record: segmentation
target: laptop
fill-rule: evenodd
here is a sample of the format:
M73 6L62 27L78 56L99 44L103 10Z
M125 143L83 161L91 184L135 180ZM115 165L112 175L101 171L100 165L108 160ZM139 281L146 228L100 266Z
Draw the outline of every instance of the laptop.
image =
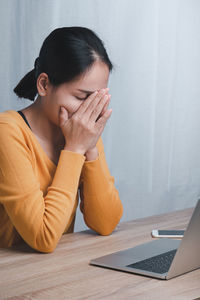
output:
M98 266L121 271L167 280L191 271L200 268L200 201L199 199L194 210L188 226L181 241L167 238L156 240L131 248L94 259L90 261L90 265Z

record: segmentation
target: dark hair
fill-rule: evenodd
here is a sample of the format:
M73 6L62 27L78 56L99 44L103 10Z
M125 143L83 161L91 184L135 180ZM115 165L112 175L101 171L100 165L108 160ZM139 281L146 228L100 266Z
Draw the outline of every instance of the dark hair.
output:
M69 82L75 79L88 70L96 60L100 60L106 64L111 72L113 67L102 41L92 30L82 27L65 27L56 29L50 33L44 41L40 51L39 56L35 61L34 69L25 75L14 89L14 92L21 98L26 98L34 101L37 91L37 87L36 85L37 79L40 73L44 72L48 75L51 85L57 86L65 82Z

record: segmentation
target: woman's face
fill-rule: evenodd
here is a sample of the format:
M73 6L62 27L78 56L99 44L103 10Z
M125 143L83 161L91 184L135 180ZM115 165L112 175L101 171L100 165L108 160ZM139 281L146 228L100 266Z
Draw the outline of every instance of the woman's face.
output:
M45 114L49 120L53 123L58 126L59 124L59 115L60 107L63 106L68 112L69 118L75 113L86 98L92 93L96 91L107 87L108 83L109 75L109 71L108 66L104 63L100 61L96 61L93 65L90 70L85 73L84 75L77 80L72 82L60 84L57 88L48 83L46 89L46 93L44 97L42 97L42 106Z

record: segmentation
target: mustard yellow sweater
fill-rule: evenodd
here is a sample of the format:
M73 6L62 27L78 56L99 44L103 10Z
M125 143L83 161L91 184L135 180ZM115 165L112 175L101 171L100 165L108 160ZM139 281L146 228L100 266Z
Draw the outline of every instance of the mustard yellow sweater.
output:
M73 232L74 226L75 215L78 204L78 189L80 189L81 200L80 207L83 214L84 220L88 227L102 235L109 235L114 229L118 223L122 215L123 209L118 193L114 185L114 178L110 175L105 158L102 140L100 138L97 144L99 155L97 159L93 161L85 161L85 156L65 150L61 151L57 167L49 158L39 143L36 137L20 115L16 111L10 110L0 114L0 247L7 247L22 242L23 240L33 248L42 252L50 252L54 250L63 233Z

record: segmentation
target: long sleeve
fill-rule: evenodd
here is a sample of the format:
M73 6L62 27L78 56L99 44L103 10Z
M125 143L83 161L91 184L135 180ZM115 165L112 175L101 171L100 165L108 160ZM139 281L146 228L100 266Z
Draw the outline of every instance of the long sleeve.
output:
M118 192L115 187L114 182L114 178L111 176L106 162L102 140L101 137L97 144L99 155L97 159L93 161L86 161L83 167L81 177L81 185L80 189L81 201L80 207L84 217L84 220L88 227L92 229L98 233L102 235L107 235L111 234L120 220L123 212L123 208Z
M48 186L46 195L44 195L40 187L40 183L33 169L33 165L32 154L24 138L23 132L13 124L8 124L0 122L0 202L4 207L11 221L18 232L25 242L35 249L42 252L50 252L54 250L61 236L72 213L77 193L80 176L85 159L83 155L64 150L61 151L59 161L51 184Z

